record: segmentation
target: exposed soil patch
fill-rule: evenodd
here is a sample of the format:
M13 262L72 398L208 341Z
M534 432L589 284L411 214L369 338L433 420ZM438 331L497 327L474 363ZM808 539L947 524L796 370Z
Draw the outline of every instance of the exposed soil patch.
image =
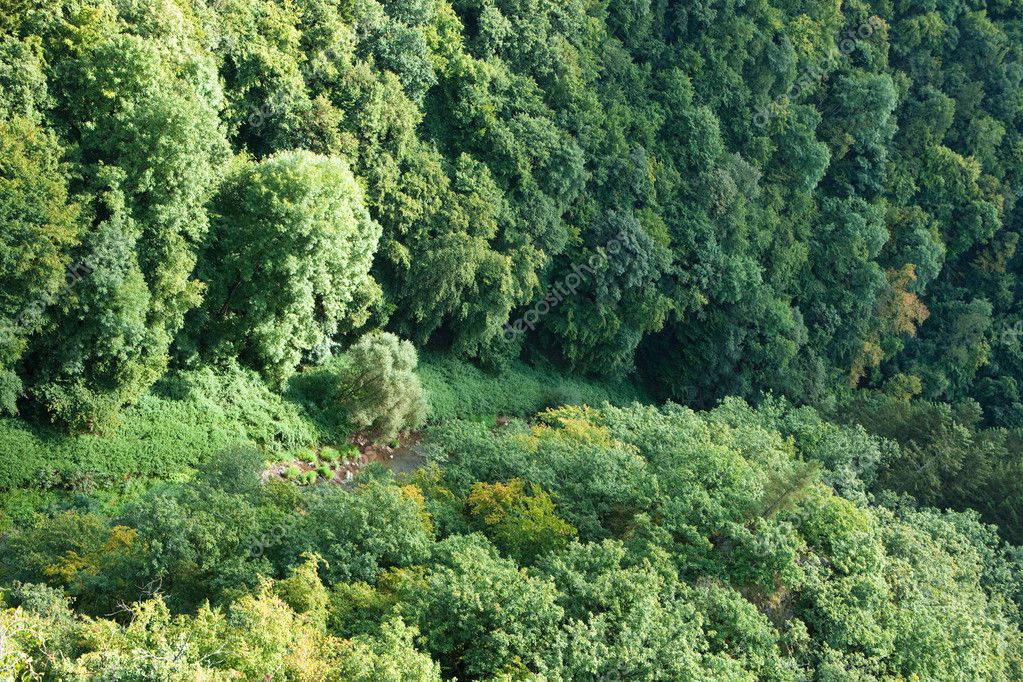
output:
M353 441L362 453L363 460L361 467L373 462L377 462L397 474L412 472L424 465L426 461L426 456L420 445L422 434L421 430L409 434L400 440L396 448L386 444L374 444L361 434L357 434Z
M315 483L328 482L342 485L351 480L359 470L372 462L376 462L397 474L411 473L426 463L426 457L420 445L422 431L414 431L400 436L394 444L374 443L365 433L357 433L343 446L336 448L325 446L309 449L318 456L316 462L308 462L297 459L287 460L274 464L262 472L261 478L264 482L272 478L276 478L300 482L311 477L310 472L316 473ZM325 451L335 451L343 456L337 458L321 459ZM324 467L329 468L329 477L324 476Z

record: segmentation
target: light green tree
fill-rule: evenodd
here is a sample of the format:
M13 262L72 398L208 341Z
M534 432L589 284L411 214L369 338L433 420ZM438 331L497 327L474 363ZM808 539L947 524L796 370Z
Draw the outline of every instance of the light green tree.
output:
M362 193L344 160L301 151L281 152L257 164L244 163L227 179L214 204L217 216L198 272L208 284L206 303L201 315L199 341L216 358L238 357L261 372L275 384L282 383L313 348L330 341L342 325L362 313L353 302L373 285L368 273L380 232L363 203Z
M345 364L339 377L339 401L350 421L355 427L369 429L375 436L392 437L401 431L417 428L425 422L427 407L424 390L414 370L418 362L417 353L411 343L386 332L374 332L364 336L347 351Z

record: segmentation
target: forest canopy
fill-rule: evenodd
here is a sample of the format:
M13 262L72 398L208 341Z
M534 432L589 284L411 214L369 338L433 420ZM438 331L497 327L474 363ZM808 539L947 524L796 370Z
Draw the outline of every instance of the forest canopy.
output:
M544 356L566 371L613 377L638 372L658 396L707 407L729 394L754 399L769 390L813 405L903 376L917 378L925 400L979 402L986 426L1023 427L1016 243L1019 231L1021 78L1018 6L996 5L677 4L663 1L473 2L438 0L319 2L145 0L13 4L7 10L0 59L4 304L3 404L9 413L38 410L75 431L102 429L173 368L237 357L275 382L370 328L384 327L413 342L500 369L518 357ZM67 292L60 281L64 270L76 273Z
M914 2L753 0L0 0L0 679L216 680L1023 680L1023 260L1023 0Z

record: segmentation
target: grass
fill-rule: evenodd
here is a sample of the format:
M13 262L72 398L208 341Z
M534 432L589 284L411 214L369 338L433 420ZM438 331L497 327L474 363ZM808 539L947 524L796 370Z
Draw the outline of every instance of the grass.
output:
M103 487L134 477L166 477L187 468L198 466L217 451L243 444L255 445L269 452L282 452L318 441L317 428L296 408L268 389L256 375L236 368L219 373L208 370L181 374L160 383L135 406L124 411L120 426L110 434L67 434L54 428L17 419L0 419L0 491L22 488L56 488Z
M426 391L430 407L429 420L434 423L457 418L487 420L500 416L527 417L547 408L567 404L582 404L599 405L605 402L618 405L626 405L635 402L650 403L653 399L636 385L626 380L597 380L560 374L550 368L532 367L518 362L502 373L487 372L458 359L422 353L418 373Z
M296 459L302 462L309 464L315 463L318 459L317 453L312 448L305 448L296 453Z

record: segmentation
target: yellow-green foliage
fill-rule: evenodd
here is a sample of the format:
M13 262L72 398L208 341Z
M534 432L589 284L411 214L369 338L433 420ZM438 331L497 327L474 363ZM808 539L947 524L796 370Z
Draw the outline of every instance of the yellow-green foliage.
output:
M576 534L575 529L557 516L554 504L548 494L534 485L527 492L523 479L515 478L505 484L500 482L492 483L478 482L472 488L466 501L470 518L478 524L497 546L521 563L528 564L539 554L563 548Z

